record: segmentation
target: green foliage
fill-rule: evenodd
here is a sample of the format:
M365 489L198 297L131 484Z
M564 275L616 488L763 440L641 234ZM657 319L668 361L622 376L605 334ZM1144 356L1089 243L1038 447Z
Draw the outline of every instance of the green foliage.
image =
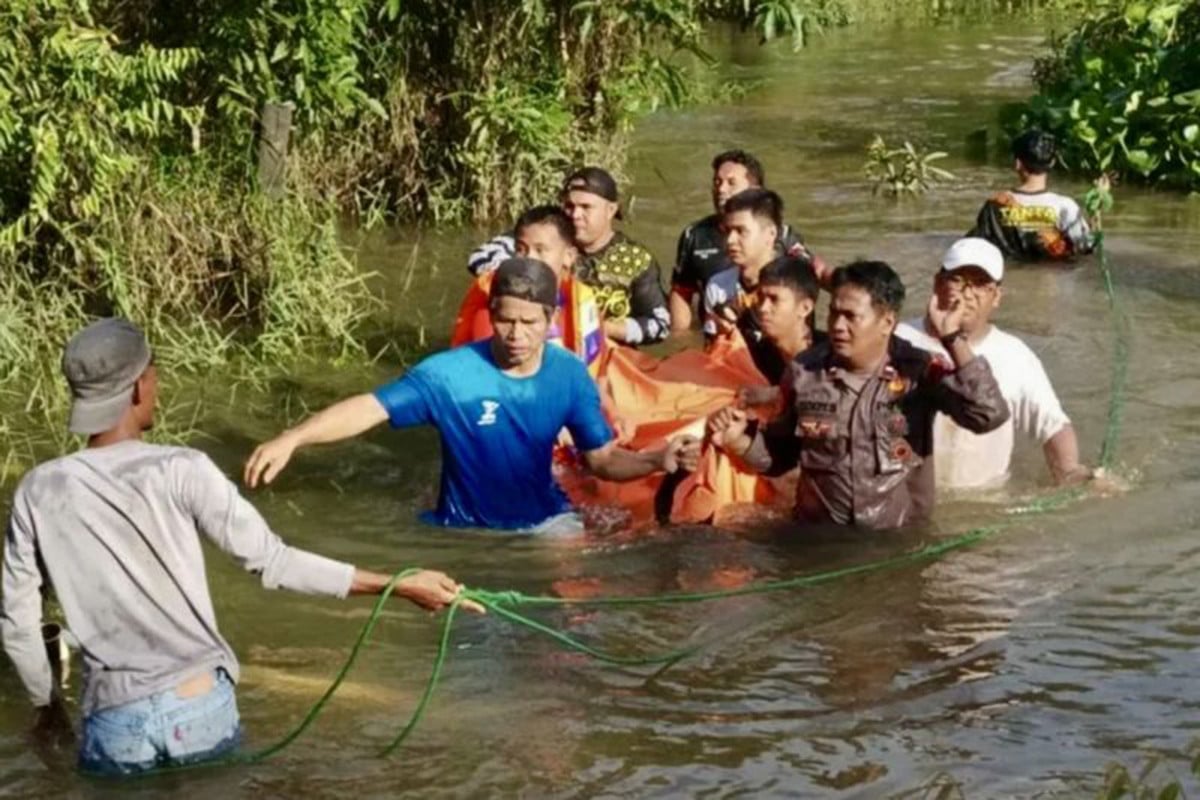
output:
M1130 3L1118 8L1096 12L1052 45L1053 53L1037 62L1034 75L1038 93L1014 114L1008 125L1011 130L1035 126L1055 133L1059 139L1061 160L1071 169L1089 172L1110 172L1141 181L1195 190L1200 189L1200 57L1200 0Z
M927 152L920 150L907 140L900 148L890 148L880 135L876 135L867 148L867 159L863 169L867 177L873 184L873 193L886 193L893 196L922 194L931 190L936 183L953 180L955 176L950 172L936 166L932 163L948 156L945 152Z
M146 45L122 51L112 33L95 25L84 0L11 0L0 14L6 36L0 39L0 63L5 65L0 87L0 198L0 259L12 259L32 247L43 266L54 248L65 251L53 256L75 265L85 259L92 244L89 235L116 189L143 165L129 146L130 141L174 150L199 123L200 109L166 99L200 59L196 49L159 50Z
M0 406L44 413L48 431L58 430L65 401L56 368L62 342L85 321L98 314L123 314L147 328L166 374L202 374L237 363L283 362L303 354L340 355L360 351L357 330L375 306L364 280L338 243L336 221L347 210L412 217L496 219L552 195L566 168L584 161L619 166L623 137L637 115L661 106L689 103L700 95L691 72L710 63L701 46L705 21L730 12L760 20L766 38L787 34L799 12L761 11L756 2L541 0L262 0L8 0L0 12L0 305ZM291 102L295 110L285 198L269 201L255 191L256 123L265 102ZM0 424L11 461L16 432Z
M745 27L753 27L758 33L763 44L778 38L789 37L794 51L802 49L811 37L828 27L847 24L852 18L851 7L857 4L855 0L713 0L708 11L711 15L739 21Z

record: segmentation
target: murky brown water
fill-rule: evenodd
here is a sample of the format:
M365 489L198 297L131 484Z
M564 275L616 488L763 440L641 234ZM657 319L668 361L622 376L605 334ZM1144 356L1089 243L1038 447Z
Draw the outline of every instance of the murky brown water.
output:
M967 797L1076 797L1094 792L1108 760L1139 764L1146 750L1177 754L1197 735L1196 696L1200 488L1200 200L1121 190L1109 245L1132 328L1130 387L1118 462L1133 491L1025 521L984 545L933 563L792 593L669 608L552 612L538 616L622 653L698 645L698 654L661 674L599 666L495 619L464 620L431 713L406 747L388 762L374 759L415 703L435 650L437 625L425 616L396 606L344 692L311 734L268 765L117 787L85 783L68 772L47 773L21 738L29 710L10 667L0 667L0 796L445 797L922 797L939 775L960 783ZM761 155L794 223L828 260L885 256L910 282L914 314L922 308L941 248L968 226L985 192L1009 179L1003 167L965 163L963 137L991 120L999 103L1019 95L1038 40L1000 23L914 30L860 29L831 34L800 55L734 41L725 48L729 77L765 83L734 106L658 114L640 124L632 147L633 231L668 263L681 225L707 212L708 159L725 146L744 146ZM383 433L303 455L258 503L280 532L298 544L381 569L413 563L444 568L472 585L543 592L558 578L588 579L613 592L645 593L712 586L722 572L779 577L886 556L914 545L915 539L851 540L821 547L746 539L708 528L676 530L635 542L595 539L571 546L491 534L447 533L415 524L436 490L436 438L431 432ZM251 744L266 744L300 718L342 660L369 606L268 593L216 555L208 564L222 627L246 664L239 700ZM1040 353L1093 459L1104 430L1111 348L1108 311L1097 272L1014 269L999 320ZM366 242L364 263L381 273L390 304L382 335L406 345L441 342L467 279L462 259L480 231L395 232ZM300 412L299 398L313 406L370 386L398 368L388 354L378 368L346 367L277 382L269 394L241 394L242 407L213 414L205 446L233 473L252 445ZM874 132L949 149L960 182L925 198L895 202L872 197L861 177L862 148ZM945 536L999 517L1007 499L942 504L936 527ZM1038 492L1045 477L1038 449L1026 444L1018 459L1011 497Z

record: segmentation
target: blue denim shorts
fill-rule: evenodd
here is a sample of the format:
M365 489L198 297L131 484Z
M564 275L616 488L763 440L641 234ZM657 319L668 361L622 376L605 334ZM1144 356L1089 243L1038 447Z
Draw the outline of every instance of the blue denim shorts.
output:
M95 712L84 719L79 757L79 769L89 773L107 775L127 775L159 767L184 764L216 758L233 751L240 743L241 731L233 682L225 670L217 668L213 688L205 694L181 699L173 689L133 702Z

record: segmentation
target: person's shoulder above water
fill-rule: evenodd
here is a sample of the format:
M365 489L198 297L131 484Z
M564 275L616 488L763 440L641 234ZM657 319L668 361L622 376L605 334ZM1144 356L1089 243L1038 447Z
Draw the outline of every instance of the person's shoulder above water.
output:
M916 318L898 324L894 332L895 336L905 340L917 347L932 353L942 354L946 351L939 341L924 330L924 318Z
M482 366L497 368L491 349L492 342L489 338L454 347L429 355L417 363L407 374L417 373L428 376L439 375L460 379L470 374L462 371L476 369Z
M515 255L516 251L515 238L509 234L499 234L478 247L469 254L467 266L468 270L472 275L479 276L492 271L504 260Z
M584 361L574 352L555 344L547 344L544 349L542 366L538 374L552 377L559 380L566 380L573 383L577 381L586 381L588 385L593 385L594 381Z
M1007 362L1034 363L1041 364L1041 360L1029 345L1020 337L993 325L987 336L974 347L976 354L987 357L994 361L1001 357Z
M611 259L624 260L644 268L654 262L654 257L650 250L638 241L631 238L622 231L616 231L609 243L597 254L607 260Z
M795 368L807 371L823 371L829 364L832 351L830 342L827 335L815 331L812 345L800 353L793 359L792 364Z
M37 503L45 492L56 494L73 481L88 481L98 474L109 473L126 476L144 470L149 475L172 477L198 467L216 467L206 453L191 447L150 443L139 440L128 440L101 447L82 449L39 464L26 473L18 485L16 495Z
M715 214L710 214L689 224L684 230L683 235L692 237L694 241L699 241L702 239L716 238L723 241L723 236L720 229L721 216Z
M954 370L953 363L943 353L929 350L901 336L893 334L890 340L888 358L892 366L902 375L915 380L923 378L937 379Z
M740 280L740 274L737 267L730 267L714 274L705 284L705 296L706 304L711 299L711 304L715 306L725 302L729 302L732 298L736 297Z

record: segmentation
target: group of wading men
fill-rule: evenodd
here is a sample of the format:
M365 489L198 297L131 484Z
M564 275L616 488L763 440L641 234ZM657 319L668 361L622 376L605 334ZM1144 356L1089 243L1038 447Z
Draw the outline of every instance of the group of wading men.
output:
M561 534L580 531L583 523L552 476L552 451L564 432L587 470L605 480L624 481L695 468L702 447L717 447L745 468L772 475L798 470L794 512L796 522L892 529L928 520L939 486L992 487L1006 478L1016 429L1038 439L1057 483L1087 480L1073 430L1034 352L990 321L1003 296L1004 257L1068 256L1089 250L1090 234L1077 205L1045 188L1054 142L1034 131L1013 143L1020 187L989 198L971 234L950 246L933 275L933 295L922 317L901 321L905 287L888 263L861 260L831 270L782 219L782 205L755 157L737 149L712 161L713 213L682 231L669 294L663 292L655 258L615 227L621 213L615 180L597 167L570 174L556 206L538 206L520 217L511 235L494 239L471 256L471 269L486 286L482 338L432 355L389 384L335 404L255 449L242 476L251 488L275 480L298 449L354 437L386 421L393 427L433 425L441 435L442 471L437 506L425 518L436 525ZM42 591L52 585L84 664L78 765L87 772L118 775L220 757L237 747L242 734L235 700L238 660L218 631L205 573L201 535L260 577L264 586L338 597L382 592L390 577L287 546L206 455L194 449L147 444L141 436L154 425L158 378L150 345L136 325L106 318L84 328L66 344L61 365L72 395L69 429L88 438L84 450L38 465L23 478L13 499L3 562L3 643L38 713L34 729L42 743L74 740L42 636ZM589 369L576 354L553 344L565 283L580 281L595 291L604 336L618 348L657 342L700 321L708 343L739 335L766 381L708 417L704 438L678 436L651 450L634 451L620 445ZM463 587L441 572L425 570L398 580L395 594L432 611L456 600ZM814 311L820 290L830 293L826 329L813 329ZM780 409L772 418L754 419L745 407L771 401Z

